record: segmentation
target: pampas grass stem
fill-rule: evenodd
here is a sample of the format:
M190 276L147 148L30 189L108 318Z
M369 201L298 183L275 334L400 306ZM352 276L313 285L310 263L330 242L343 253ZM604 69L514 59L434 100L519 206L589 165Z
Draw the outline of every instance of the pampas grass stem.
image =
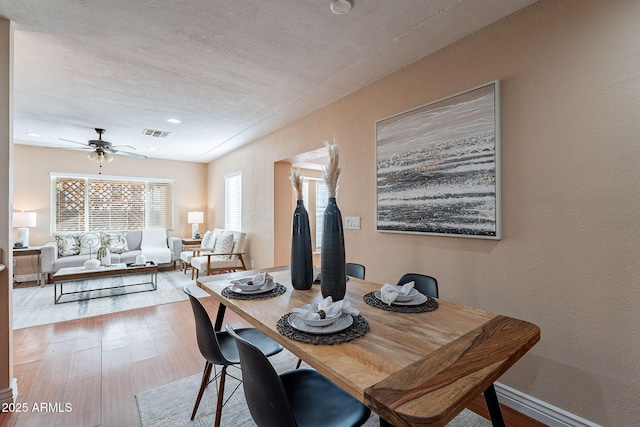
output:
M291 172L290 179L291 182L296 195L296 200L303 200L302 181L300 174L300 169L295 169L291 168Z
M339 176L341 171L341 167L339 164L339 148L334 139L334 144L329 144L326 140L324 143L328 150L329 157L329 161L327 165L323 167L323 178L328 190L328 197L336 197L337 193Z

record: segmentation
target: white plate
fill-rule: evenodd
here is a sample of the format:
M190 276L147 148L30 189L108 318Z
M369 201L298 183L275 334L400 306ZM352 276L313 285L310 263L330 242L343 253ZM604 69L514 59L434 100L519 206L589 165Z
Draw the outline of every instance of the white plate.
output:
M353 316L344 313L331 324L326 326L311 326L307 324L295 313L291 313L287 319L290 326L297 330L308 333L315 334L329 334L338 332L346 329L353 324Z
M427 296L419 292L418 292L416 296L411 299L412 300L402 302L398 301L397 300L392 303L392 305L399 305L410 306L419 305L424 303L428 300ZM375 297L381 301L382 301L380 289L374 293Z
M395 300L397 302L405 302L410 301L420 293L416 289L412 288L408 295L398 295ZM395 286L399 289L403 288L401 287L403 286Z
M268 279L266 283L261 286L253 285L248 285L247 283L253 279L253 277L249 278L244 278L235 280L233 281L237 283L233 283L234 288L245 291L255 291L269 284L269 282L273 282L272 279Z
M296 314L300 320L310 326L320 327L329 325L335 321L339 318L339 316L330 318L320 319L307 319L300 317L297 312Z
M276 287L276 283L272 281L268 282L268 283L257 289L248 290L246 289L240 289L234 285L231 286L230 289L232 291L239 294L258 294L268 292L272 290Z

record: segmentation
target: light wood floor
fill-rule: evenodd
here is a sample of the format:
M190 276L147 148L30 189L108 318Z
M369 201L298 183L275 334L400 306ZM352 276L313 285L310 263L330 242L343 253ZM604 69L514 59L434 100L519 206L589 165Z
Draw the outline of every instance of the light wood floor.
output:
M140 425L135 395L202 371L204 363L196 344L193 316L189 301L175 303L18 330L14 332L14 375L18 380L19 395L17 404L24 412L0 413L0 426L102 426L106 427L121 426L131 427ZM507 426L543 426L538 423L508 408L503 408ZM478 398L469 408L488 418L483 398ZM213 317L218 303L212 298L203 298L202 302ZM228 310L225 322L239 326L246 323Z

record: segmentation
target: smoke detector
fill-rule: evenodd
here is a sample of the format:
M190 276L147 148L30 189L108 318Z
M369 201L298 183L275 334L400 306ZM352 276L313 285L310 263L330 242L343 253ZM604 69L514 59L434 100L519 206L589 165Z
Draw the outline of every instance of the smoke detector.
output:
M334 0L331 4L330 8L333 13L336 14L340 15L348 13L352 8L353 6L351 0Z

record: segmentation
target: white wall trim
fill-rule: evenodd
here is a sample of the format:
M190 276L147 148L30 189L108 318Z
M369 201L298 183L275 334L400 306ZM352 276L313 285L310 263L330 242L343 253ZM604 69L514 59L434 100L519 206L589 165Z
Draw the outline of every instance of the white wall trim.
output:
M601 426L564 410L537 399L505 385L496 382L494 385L500 403L530 417L551 427L601 427Z
M3 389L0 390L0 404L8 404L15 403L18 395L18 391L17 378L13 378L9 388Z

